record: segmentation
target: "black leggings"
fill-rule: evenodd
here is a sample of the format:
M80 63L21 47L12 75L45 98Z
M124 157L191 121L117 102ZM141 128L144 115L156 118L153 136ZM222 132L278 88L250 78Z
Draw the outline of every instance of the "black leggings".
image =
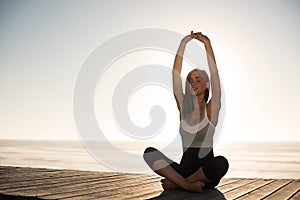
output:
M162 159L166 161L172 168L185 178L189 177L191 175L197 171L201 166L205 175L212 183L205 183L205 188L213 188L218 185L221 178L225 175L228 170L229 165L227 159L222 156L218 156L214 157L213 148L188 148L184 149L184 152L181 160L179 164L171 160L158 150L152 147L148 147L144 152L143 158L152 170L153 168L153 163L158 160Z

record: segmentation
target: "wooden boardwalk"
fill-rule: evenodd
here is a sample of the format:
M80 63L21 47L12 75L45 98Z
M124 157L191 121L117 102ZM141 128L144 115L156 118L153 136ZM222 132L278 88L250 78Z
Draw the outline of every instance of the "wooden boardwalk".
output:
M161 187L159 177L155 175L143 174L132 174L109 172L95 172L72 170L61 170L38 168L28 168L0 166L0 199L57 199L137 199L176 199L215 199L219 200L226 199L236 199L240 200L245 199L255 200L262 199L276 199L280 200L289 199L300 199L300 181L287 179L256 179L234 178L226 178L222 180L216 189L209 189L199 194L187 192L180 190L176 190L164 192Z

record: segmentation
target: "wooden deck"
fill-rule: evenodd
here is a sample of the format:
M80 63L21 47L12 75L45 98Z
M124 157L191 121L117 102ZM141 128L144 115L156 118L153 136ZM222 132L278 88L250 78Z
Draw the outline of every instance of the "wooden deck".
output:
M252 200L263 199L276 199L280 200L289 199L300 199L300 181L287 179L256 179L234 178L226 178L222 180L216 189L210 189L199 194L186 192L182 190L176 190L164 192L160 185L160 179L157 175L141 174L131 174L104 172L95 172L71 170L61 170L38 168L28 168L0 166L0 199L66 199L160 199L215 199L219 200L226 199L248 199Z

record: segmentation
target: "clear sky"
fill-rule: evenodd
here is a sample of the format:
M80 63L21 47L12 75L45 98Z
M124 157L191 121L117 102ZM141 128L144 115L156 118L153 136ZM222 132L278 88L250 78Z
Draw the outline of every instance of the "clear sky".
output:
M31 1L1 0L0 6L0 139L78 139L73 119L73 92L76 79L82 65L92 51L105 41L120 33L141 28L159 28L171 30L186 35L192 30L201 31L210 37L215 52L220 75L222 79L226 97L226 117L224 125L222 139L227 140L300 140L300 128L299 123L300 103L300 60L298 59L300 51L300 2L296 0L278 1L274 0L258 1L199 1L137 1L83 1L76 0L62 1Z

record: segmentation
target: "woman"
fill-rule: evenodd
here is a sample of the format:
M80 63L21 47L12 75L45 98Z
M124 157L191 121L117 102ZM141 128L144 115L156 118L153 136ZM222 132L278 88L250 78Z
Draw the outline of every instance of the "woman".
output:
M200 32L196 33L193 32L182 39L175 58L173 70L173 90L175 98L180 114L180 130L184 152L180 164L174 162L168 158L158 150L152 147L147 148L144 153L144 158L151 169L161 176L165 177L162 181L162 187L166 190L180 188L194 192L200 192L205 188L211 188L215 187L226 173L229 166L227 159L222 156L215 157L213 151L213 134L218 121L219 112L221 107L221 92L219 76L213 51L209 38ZM210 84L208 75L204 70L194 69L187 75L185 90L185 95L183 92L181 78L180 74L182 69L183 56L186 44L192 39L196 39L203 43L206 50L211 80L211 97L209 101L209 94Z

